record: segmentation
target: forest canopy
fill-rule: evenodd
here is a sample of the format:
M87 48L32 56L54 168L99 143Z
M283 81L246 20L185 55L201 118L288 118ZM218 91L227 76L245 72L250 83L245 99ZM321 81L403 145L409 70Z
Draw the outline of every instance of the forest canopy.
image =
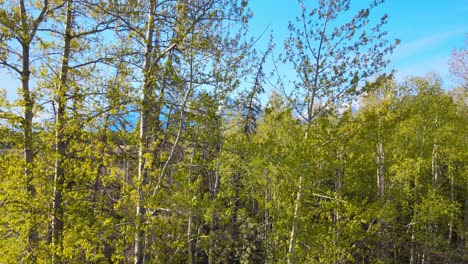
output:
M450 89L444 88L442 78L435 74L398 80L389 66L391 55L400 43L400 39L390 39L386 27L390 15L376 16L384 0L354 1L342 0L298 1L300 11L290 22L287 36L271 36L265 48L258 48L259 39L268 39L268 33L253 37L249 35L253 13L247 0L39 0L0 0L0 73L19 80L15 100L0 90L0 263L421 263L464 263L468 257L468 177L467 46L454 49L449 66L454 82Z

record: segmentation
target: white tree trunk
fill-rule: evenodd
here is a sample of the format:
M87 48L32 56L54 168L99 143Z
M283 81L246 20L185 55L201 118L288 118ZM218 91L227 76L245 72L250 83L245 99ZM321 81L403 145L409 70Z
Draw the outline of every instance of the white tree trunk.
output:
M377 168L376 175L377 180L378 194L379 196L383 196L385 192L385 154L382 141L379 135L379 139L377 143L376 150L376 164Z
M134 264L140 264L144 263L145 240L144 221L146 210L144 202L144 188L148 181L147 161L148 149L150 142L148 130L151 103L152 84L150 72L152 60L154 25L154 14L156 6L156 0L151 0L148 12L147 26L145 39L146 43L145 58L143 72L144 81L143 82L140 115L139 140L138 165L138 174L136 183L137 189L136 212L135 226L134 249Z

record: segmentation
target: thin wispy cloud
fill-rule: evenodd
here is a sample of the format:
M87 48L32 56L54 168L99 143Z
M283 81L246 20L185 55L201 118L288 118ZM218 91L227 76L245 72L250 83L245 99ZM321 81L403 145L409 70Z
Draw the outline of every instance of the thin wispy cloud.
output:
M431 72L440 74L444 75L448 73L448 63L449 57L439 54L434 56L430 56L423 60L403 66L398 69L397 68L396 77L405 78L411 76L418 76L426 74ZM445 77L447 76L442 76Z
M423 53L428 50L456 36L459 36L464 34L468 31L468 27L459 28L454 30L443 32L426 37L422 38L412 41L404 43L396 49L393 59L396 60Z

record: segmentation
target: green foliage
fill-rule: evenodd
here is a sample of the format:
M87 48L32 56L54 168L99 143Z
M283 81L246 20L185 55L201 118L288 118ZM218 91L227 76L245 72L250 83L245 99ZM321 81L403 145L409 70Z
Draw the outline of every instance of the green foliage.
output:
M8 101L3 91L0 95L0 263L131 263L138 259L135 244L140 243L142 259L148 263L361 263L462 263L466 257L468 157L466 89L443 90L437 77L414 78L400 84L384 75L371 82L366 79L386 66L385 54L392 51L396 44L387 42L381 27L386 23L386 15L368 32L370 13L383 1L374 1L341 27L337 18L349 9L349 1L322 1L310 12L304 5L299 27L293 23L283 59L293 64L299 76L293 85L291 97L272 92L265 107L261 103L266 75L263 71L273 47L272 43L260 57L248 47L253 43L243 43L250 14L247 1L64 1L26 1L26 9L10 2L0 0L0 65L24 80L16 102ZM359 109L342 105L357 96ZM243 91L244 79L255 80L250 89ZM73 18L67 22L67 10Z

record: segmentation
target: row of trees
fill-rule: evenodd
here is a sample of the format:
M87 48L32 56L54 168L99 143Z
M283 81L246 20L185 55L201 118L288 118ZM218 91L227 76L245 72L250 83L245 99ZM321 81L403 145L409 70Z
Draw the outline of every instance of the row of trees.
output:
M289 262L308 263L352 263L359 262L398 263L462 263L466 257L465 245L467 216L466 197L467 190L466 155L467 151L466 132L466 90L443 91L438 80L434 78L416 78L400 85L387 81L375 84L379 88L362 99L362 105L357 112L348 109L335 109L330 113L316 117L310 127L302 120L294 117L293 110L280 96L272 96L255 134L249 137L234 133L231 137L238 143L231 143L237 147L243 142L248 142L245 150L238 150L249 161L243 181L244 203L247 211L243 219L251 217L260 225L256 230L265 230L264 238L266 259L284 263L288 256ZM292 221L296 221L295 253L291 255L290 230ZM308 129L311 135L306 141L302 138ZM249 203L255 203L257 207L252 212ZM299 203L297 191L302 191ZM309 162L308 167L303 167L303 162Z
M258 54L252 50L252 41L246 40L247 23L251 15L245 0L157 1L45 0L35 1L0 1L0 66L21 80L17 101L9 102L3 93L0 99L1 180L0 185L0 261L7 263L181 263L290 263L401 262L418 263L463 261L468 217L466 165L466 87L445 93L437 79L415 79L403 84L395 84L388 75L375 78L388 64L386 57L399 42L387 42L383 28L387 15L373 22L370 15L383 1L374 1L350 17L350 0L321 1L310 11L301 1L302 13L290 27L283 54L273 60L276 92L272 94L265 108L260 103L266 76L263 65L269 60L273 46ZM292 67L298 75L289 83L280 73L281 67ZM363 105L357 111L345 105L357 97Z
M10 247L17 257L7 254L6 260L41 261L50 259L57 264L75 255L75 246L98 256L103 254L110 260L113 253L107 249L114 239L113 228L109 227L119 223L132 234L133 240L125 233L125 250L131 251L136 263L144 263L144 251L152 246L146 235L148 203L153 200L164 179L164 169L157 178L154 171L159 170L169 143L169 123L177 117L174 111L183 112L188 99L194 98L194 89L215 87L216 97L222 97L236 72L229 71L245 49L236 38L241 37L248 17L245 1L95 1L34 1L1 1L0 25L1 29L0 64L21 79L20 98L14 106L3 100L2 115L11 126L4 138L13 151L6 156L16 163L7 165L11 173L5 175L4 205L12 208L6 209L5 234L19 234L12 237L18 247ZM128 163L126 181L118 182L116 168L117 152L125 156ZM100 238L96 250L79 242L99 234ZM126 197L120 216L108 218L107 213L115 214L117 202ZM131 110L139 111L138 129L129 117ZM103 189L110 181L115 196L107 197ZM67 232L76 222L83 225L79 232ZM23 148L24 159L17 159L18 148ZM47 117L41 122L34 122L41 114ZM227 29L232 26L238 28L239 33ZM95 219L102 213L106 214L102 219ZM21 110L21 115L15 115L14 110ZM7 183L15 185L22 183L13 189ZM149 185L150 180L159 186ZM119 151L125 144L129 147ZM6 246L12 243L5 239ZM168 123L163 127L163 119ZM151 196L150 188L155 190Z

